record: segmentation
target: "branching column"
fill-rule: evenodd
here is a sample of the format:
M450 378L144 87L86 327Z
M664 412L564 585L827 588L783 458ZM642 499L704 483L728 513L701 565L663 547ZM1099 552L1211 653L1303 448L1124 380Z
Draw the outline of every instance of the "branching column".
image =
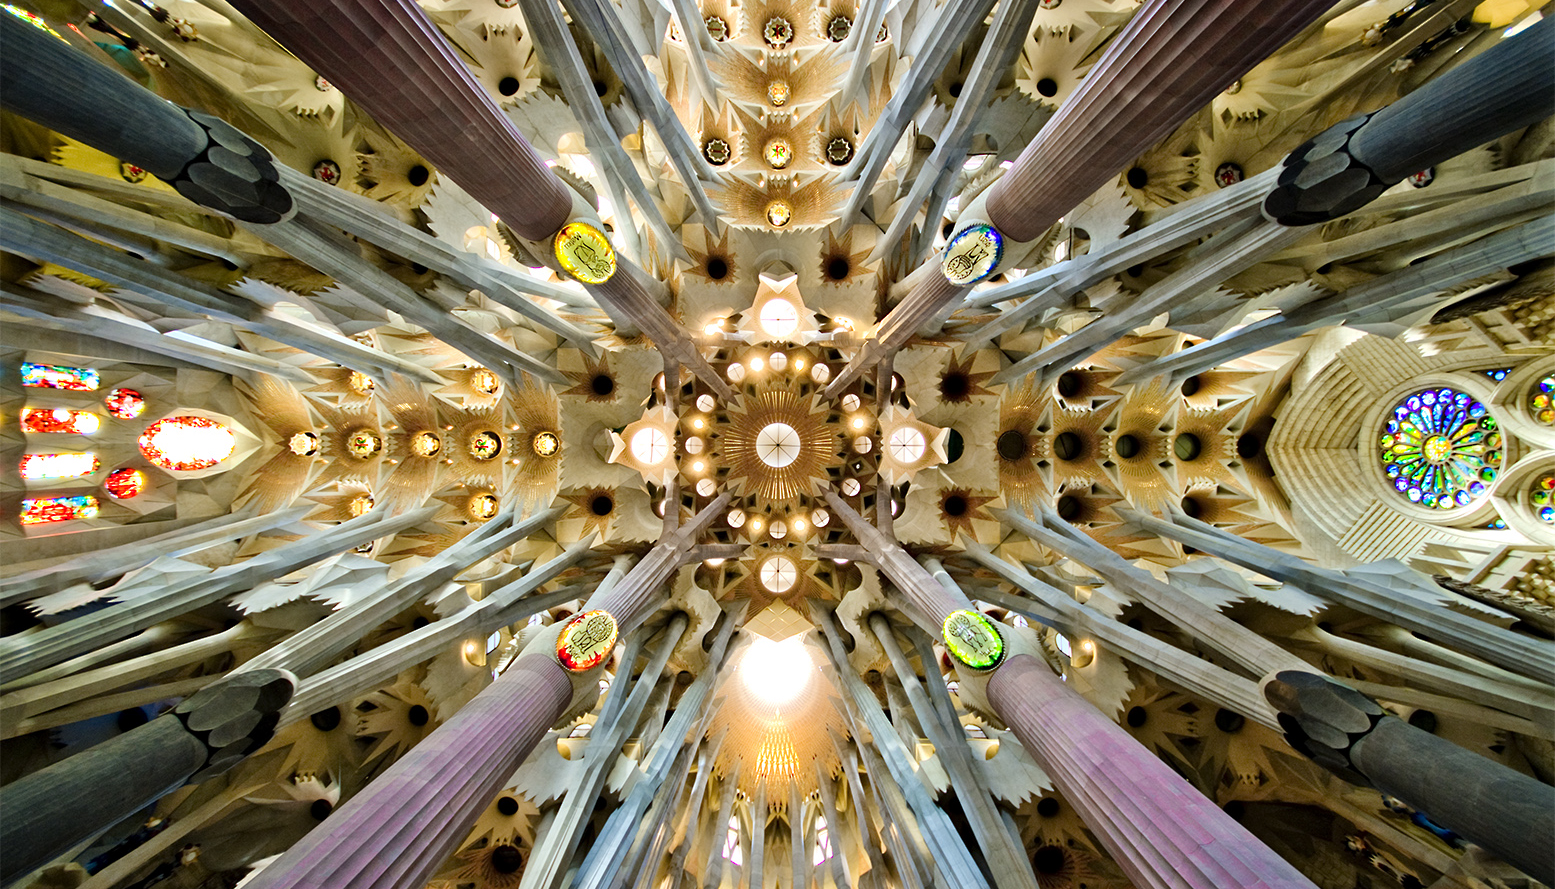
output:
M1017 241L1033 241L1068 212L1251 68L1314 21L1332 4L1326 0L1271 0L1250 5L1236 0L1149 0L1135 14L1072 95L1020 155L1013 168L989 189L986 199L987 220L1005 237ZM835 379L827 394L838 392L881 356L900 347L939 310L967 291L936 274L915 288L881 324L881 347L860 354Z
M1308 880L1056 676L1043 662L1018 650L989 673L961 670L963 695L975 692L974 685L986 681L987 703L1016 734L1137 886L1248 889L1259 887L1311 887ZM945 592L944 603L957 599L921 565L910 558L889 559L876 552L876 563L898 588L922 589L931 586ZM941 606L926 616L940 622L954 609ZM868 549L879 545L847 523ZM832 507L847 521L840 499Z
M412 0L235 0L234 6L356 102L529 241L548 241L574 216L574 195L545 165L543 160L486 92L429 19ZM651 296L624 260L606 283L586 285L607 312L624 314L650 335L661 349L674 350L688 368L725 398L733 393L695 348L685 330ZM375 60L372 66L360 65L362 57Z
M1308 673L1282 673L1266 686L1266 695L1279 710L1286 737L1295 748L1352 783L1369 784L1427 815L1431 820L1480 845L1547 885L1555 881L1555 788L1393 717L1362 695L1328 679Z

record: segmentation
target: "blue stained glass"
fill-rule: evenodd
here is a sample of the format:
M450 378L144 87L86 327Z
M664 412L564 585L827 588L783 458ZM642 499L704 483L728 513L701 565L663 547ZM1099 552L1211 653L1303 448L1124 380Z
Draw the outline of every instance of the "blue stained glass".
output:
M1489 493L1489 485L1495 481L1502 462L1502 441L1494 419L1488 416L1485 406L1467 394L1451 388L1430 388L1405 397L1394 409L1381 438L1379 458L1396 491L1413 503L1444 510L1469 506Z

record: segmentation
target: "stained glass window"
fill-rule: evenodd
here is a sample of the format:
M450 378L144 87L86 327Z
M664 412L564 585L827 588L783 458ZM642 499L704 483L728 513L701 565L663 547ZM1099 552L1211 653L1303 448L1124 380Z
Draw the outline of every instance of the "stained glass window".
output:
M89 494L46 498L28 498L23 500L19 523L25 525L67 521L95 517L98 513L98 500Z
M46 454L27 454L21 459L19 471L22 478L28 480L79 478L95 472L100 466L98 458L93 453L48 453Z
M144 398L137 390L126 388L114 388L104 400L105 407L114 418L128 420L138 418L144 411L146 406Z
M1555 398L1555 374L1545 376L1539 380L1529 398L1529 409L1536 422L1545 425L1555 425Z
M1447 387L1426 389L1406 397L1395 407L1380 438L1380 459L1389 481L1402 498L1422 506L1445 510L1467 506L1485 496L1496 478L1503 459L1502 440L1497 422L1489 415L1485 406L1465 393Z
M22 381L25 387L58 389L80 391L95 391L101 382L97 371L87 368L52 365L46 365L24 362L21 366Z
M104 488L111 497L121 500L133 498L143 493L147 485L147 476L139 470L127 467L114 470L108 474L104 482Z
M1498 368L1481 371L1484 375L1495 382L1499 382L1505 379L1507 375L1511 372L1512 368Z
M1535 514L1541 521L1547 524L1555 525L1555 473L1545 473L1536 480L1530 494L1530 501L1533 506Z
M25 408L21 415L21 428L24 433L60 433L89 434L95 433L100 427L100 417L92 412L58 408Z
M236 439L232 432L223 424L207 418L192 416L175 416L155 422L140 436L139 447L144 456L154 464L164 469L179 471L194 471L211 467L230 456L235 449Z

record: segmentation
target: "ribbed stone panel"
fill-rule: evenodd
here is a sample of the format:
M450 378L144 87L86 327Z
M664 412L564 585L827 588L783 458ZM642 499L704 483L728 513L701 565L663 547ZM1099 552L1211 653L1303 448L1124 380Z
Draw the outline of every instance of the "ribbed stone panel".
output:
M559 664L546 654L523 655L503 675L253 880L251 889L420 889L469 832L479 815L569 705L572 695L571 679Z
M232 5L355 102L528 240L547 240L568 220L572 206L570 193L494 102L413 0L235 0Z
M1259 889L1263 887L1302 887L1312 889L1313 884L1058 678L1043 663L1028 655L1015 655L995 672L987 687L989 702L1053 781L1134 884L1142 889Z
M1152 0L1141 7L1075 91L1020 155L1014 167L993 187L988 200L989 217L1001 232L1017 240L1034 239L1264 58L1298 34L1333 4L1328 0Z

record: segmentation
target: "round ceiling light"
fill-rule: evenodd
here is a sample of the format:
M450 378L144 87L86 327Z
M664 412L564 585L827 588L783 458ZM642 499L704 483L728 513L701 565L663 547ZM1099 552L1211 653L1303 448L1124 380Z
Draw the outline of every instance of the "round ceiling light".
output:
M639 430L633 436L630 443L630 450L633 457L640 463L651 466L663 462L669 455L670 449L668 437L663 430L655 427L648 427Z
M793 588L797 582L798 576L798 570L794 561L784 556L774 556L762 564L759 573L760 580L763 586L771 592L781 594Z
M797 309L792 302L784 299L771 299L762 305L759 316L759 323L764 333L775 339L782 339L787 337L797 329L799 319Z
M780 468L788 466L796 460L800 454L801 442L799 435L792 426L781 422L768 424L757 435L755 445L757 456L763 463L773 468Z

